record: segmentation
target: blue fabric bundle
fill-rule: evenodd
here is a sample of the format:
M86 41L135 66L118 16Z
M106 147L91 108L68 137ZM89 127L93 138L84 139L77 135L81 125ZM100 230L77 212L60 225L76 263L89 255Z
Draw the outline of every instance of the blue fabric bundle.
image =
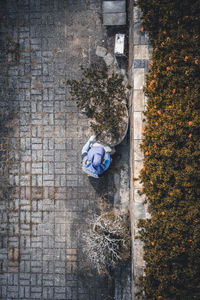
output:
M103 158L104 160L105 151L103 147L91 147L89 151L88 152L87 159L89 163L87 166L88 169L95 174L101 174L104 170L104 168L102 166Z

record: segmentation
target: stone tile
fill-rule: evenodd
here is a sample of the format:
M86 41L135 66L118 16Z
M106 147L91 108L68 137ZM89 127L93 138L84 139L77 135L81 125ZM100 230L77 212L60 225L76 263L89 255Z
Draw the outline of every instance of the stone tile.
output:
M145 219L146 215L145 208L144 204L140 202L134 202L133 205L133 212L135 220L135 224L137 224L139 218L140 219Z
M144 69L142 68L136 68L138 69L134 69L133 77L134 79L134 90L142 90L144 85L145 76Z
M141 168L142 170L143 165L143 161L134 161L134 178L138 178ZM138 180L134 182L134 188L141 188L142 186L142 185L139 180Z
M141 90L135 90L133 96L133 107L135 112L140 111L144 111L144 100L145 102L144 96L144 92Z
M107 49L101 46L97 46L96 51L96 55L101 57L105 57L107 53Z
M141 59L143 60L139 59L135 59L133 63L134 63L134 68L145 68L145 60Z
M143 121L143 116L142 112L134 112L134 117L133 115L134 119L133 121L134 123L134 139L141 139L142 137L142 128L143 124L142 119Z
M134 258L135 256L135 266L138 267L145 267L145 263L143 259L144 252L143 250L143 246L141 245L136 245L134 249L135 253Z
M134 160L142 160L144 157L143 153L142 153L140 148L141 140L134 140Z
M114 58L112 54L110 53L108 53L104 58L104 60L106 64L108 67L112 65L114 62Z
M121 25L126 25L126 13L107 13L103 14L103 25L112 25L110 26L116 25L120 26Z
M140 22L136 22L135 24L134 22L133 35L133 45L140 45L141 43L141 26L142 26Z
M126 2L125 0L123 1L103 1L103 5L102 7L103 9L103 13L124 13L126 10Z
M135 45L134 48L134 59L138 60L142 60L146 59L146 60L150 59L149 46L147 45Z
M134 202L143 203L144 203L145 197L145 195L140 196L138 192L139 191L141 190L136 188L134 190L134 199L133 197Z
M134 22L137 22L141 20L142 14L141 9L137 7L134 7L133 10L133 16Z

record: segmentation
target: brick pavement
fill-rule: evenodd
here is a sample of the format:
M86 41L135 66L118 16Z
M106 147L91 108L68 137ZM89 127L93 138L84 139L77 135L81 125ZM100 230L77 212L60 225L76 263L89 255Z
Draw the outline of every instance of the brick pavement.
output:
M0 231L0 299L5 300L63 299L70 300L88 300L113 299L113 281L106 278L99 278L93 270L88 270L81 255L81 235L85 228L85 219L93 215L102 202L101 198L113 204L115 189L113 171L97 182L90 179L82 173L80 162L80 151L86 139L90 134L88 120L78 112L75 104L69 101L66 80L78 76L79 64L87 64L94 58L96 46L105 36L101 25L100 16L101 0L0 0L0 91L1 95L0 106L0 203L1 220Z

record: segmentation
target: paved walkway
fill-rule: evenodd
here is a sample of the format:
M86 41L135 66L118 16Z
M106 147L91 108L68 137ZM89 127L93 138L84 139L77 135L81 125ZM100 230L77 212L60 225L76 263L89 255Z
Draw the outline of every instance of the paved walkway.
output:
M85 229L85 220L96 212L114 204L120 204L120 185L128 192L129 182L121 183L121 179L128 170L123 167L128 165L128 154L123 154L121 162L117 165L117 157L112 163L118 167L112 167L102 180L90 179L82 173L80 162L80 152L83 144L90 135L88 120L77 111L76 105L68 100L66 80L79 76L79 64L87 64L95 58L96 45L101 45L105 35L101 25L100 15L101 1L97 0L0 0L0 20L1 24L0 35L0 94L0 211L1 215L0 236L0 299L5 300L28 300L43 299L90 300L115 299L122 299L123 294L119 277L114 291L114 279L98 278L94 270L89 269L81 253L82 243L82 234ZM128 153L128 139L117 150Z

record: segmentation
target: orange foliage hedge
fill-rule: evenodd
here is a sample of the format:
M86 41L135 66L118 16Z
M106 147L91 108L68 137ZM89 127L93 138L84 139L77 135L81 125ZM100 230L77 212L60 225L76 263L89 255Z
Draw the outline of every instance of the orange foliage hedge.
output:
M187 300L200 299L200 147L199 143L200 131L200 31L200 17L199 13L200 1L178 0L165 1L157 0L138 0L137 3L143 11L143 28L148 31L153 48L152 61L149 72L146 78L145 94L148 98L148 104L145 113L146 126L143 131L143 137L142 150L145 156L144 161L144 167L141 171L140 176L143 187L141 194L145 194L152 219L139 221L139 237L144 243L145 276L140 279L140 294L142 298L150 300L162 299L167 300Z

